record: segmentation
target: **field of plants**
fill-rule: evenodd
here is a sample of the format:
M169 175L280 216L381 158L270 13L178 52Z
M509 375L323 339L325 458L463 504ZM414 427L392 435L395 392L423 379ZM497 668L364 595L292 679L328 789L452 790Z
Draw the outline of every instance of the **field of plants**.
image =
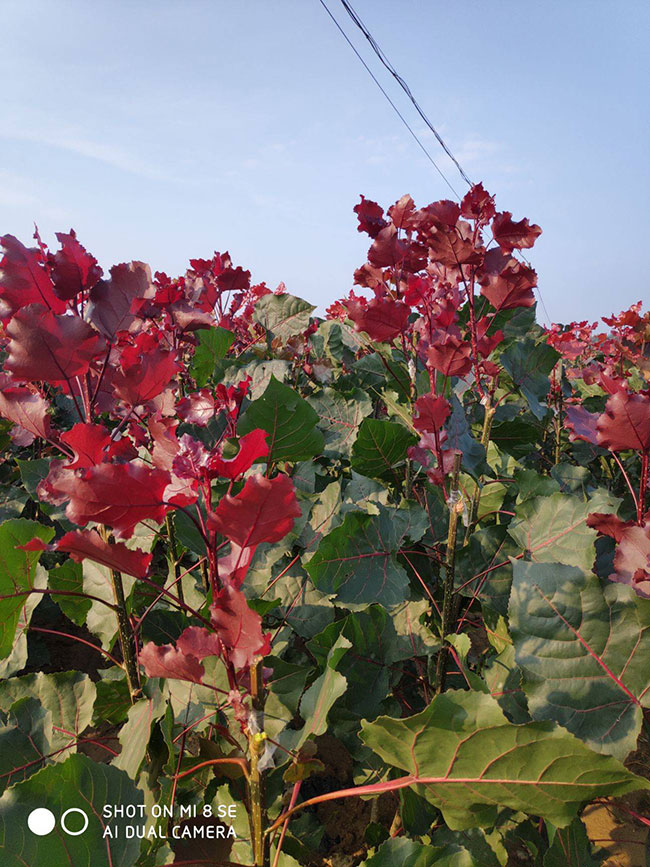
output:
M274 867L580 867L646 864L650 823L650 316L639 304L602 322L543 328L535 320L537 275L526 258L542 229L497 207L480 183L461 200L418 206L406 195L386 210L364 197L355 208L359 231L369 236L368 259L354 274L354 290L319 318L308 301L252 280L226 253L190 261L186 274L174 279L140 262L116 265L106 274L72 231L58 234L57 249L4 236L0 280L0 440L0 861L8 867L155 867L168 864ZM585 823L588 811L601 807L639 842L632 860L615 860Z

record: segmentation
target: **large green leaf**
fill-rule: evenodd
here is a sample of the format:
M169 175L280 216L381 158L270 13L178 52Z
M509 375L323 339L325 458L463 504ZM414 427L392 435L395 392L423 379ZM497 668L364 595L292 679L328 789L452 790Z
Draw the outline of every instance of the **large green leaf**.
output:
M552 829L548 829L552 841L548 850L544 856L543 867L602 867L603 859L595 855L585 827L580 819L576 818L567 828L555 829L553 834Z
M52 716L35 698L25 697L14 703L7 714L0 713L0 793L13 784L26 779L40 769L46 761L46 757L50 750L52 731Z
M565 565L516 561L513 565L513 583L510 604L510 621L517 662L524 672L524 686L532 716L537 719L551 719L561 724L595 749L624 759L635 747L642 720L642 706L650 706L650 616L644 620L640 605L650 609L650 604L638 598L631 588L613 582L604 587L593 573Z
M196 333L199 342L189 367L189 372L195 379L198 387L204 387L214 371L217 361L224 358L235 338L233 333L223 328L218 327L198 329Z
M63 591L65 593L53 594L53 598L63 613L79 626L84 626L89 611L92 606L92 601L81 595L67 595L73 593L83 594L83 569L81 563L75 563L72 559L68 559L49 571L49 589Z
M417 442L417 438L399 423L384 420L365 418L361 425L356 439L352 447L352 468L363 475L373 478L383 478L398 482L401 476L395 470L405 463L408 448Z
M305 567L315 585L321 592L334 595L340 602L362 604L377 602L387 607L397 605L404 601L408 585L408 576L395 555L406 536L415 542L424 534L427 524L426 514L421 509L398 509L381 507L378 514L351 512L347 514L342 525L333 530L321 541L317 551Z
M341 661L351 646L350 642L340 635L327 654L323 672L306 691L300 701L300 715L306 721L300 730L285 730L280 737L285 749L298 750L309 738L324 734L327 730L327 717L333 705L344 693L347 687L346 678L337 670Z
M589 500L573 495L560 493L529 499L516 506L516 514L508 528L509 534L523 551L536 562L558 562L588 570L592 567L595 557L595 547L596 531L586 526L586 518L592 512L616 513L618 501L604 490L598 490Z
M75 741L91 722L96 694L96 687L87 674L77 671L46 673L41 672L8 679L0 683L0 709L7 710L15 702L26 697L31 697L51 713L52 722L55 727L51 740L54 751L66 746L76 752ZM67 748L60 758L65 758L70 754Z
M152 692L152 697L144 697L136 702L130 709L126 721L119 734L119 741L121 745L121 752L112 762L113 766L127 772L131 778L136 779L141 764L144 759L151 735L153 723L165 714L165 703L159 689L147 684L146 689Z
M324 445L323 433L317 428L318 416L315 410L290 387L280 383L273 375L264 393L259 399L252 402L244 414L238 428L240 436L256 428L261 428L269 434L267 442L269 446L268 461L295 461L304 460L321 453Z
M27 780L7 790L0 800L0 859L6 865L73 865L77 867L134 867L141 847L138 839L127 839L125 831L127 825L145 825L145 820L123 818L109 819L103 816L103 807L141 805L144 801L143 794L124 772L106 765L95 763L85 756L78 754L69 757L64 763L48 766ZM35 835L27 826L28 817L35 808L44 808L52 812L56 821L55 829L43 836ZM82 834L68 835L61 827L61 818L68 809L81 810L88 817L88 827ZM65 818L65 825L73 832L82 829L85 819L76 811ZM111 829L111 835L104 836L106 827Z
M11 653L18 624L23 612L22 622L25 628L28 622L28 610L40 601L40 594L35 594L30 598L29 591L36 586L45 587L44 579L37 576L37 565L42 551L22 551L16 547L24 544L36 537L48 543L54 535L54 529L26 519L18 518L9 520L0 525L0 658L4 659ZM18 595L23 590L27 592Z
M547 397L550 385L548 375L551 371L560 357L559 353L545 342L537 342L531 338L523 340L517 340L501 354L500 361L526 399L533 414L540 420L545 414L548 408L540 402Z
M631 773L616 759L596 753L563 729L547 722L536 722L519 725L510 724L494 699L487 694L452 690L440 695L422 712L406 719L383 717L362 726L361 738L390 765L405 770L421 794L440 809L447 824L453 829L493 826L500 809L507 807L546 819L561 827L568 825L583 803L597 797L614 796L638 789L650 789L650 782Z
M426 845L403 837L395 837L387 840L382 844L376 854L364 861L360 867L402 867L475 867L475 863L469 852L460 847L451 845L442 847Z
M253 320L284 342L293 336L302 334L309 325L311 313L315 310L315 306L298 297L287 293L279 295L271 294L264 296L257 301L253 315Z
M318 414L319 418L318 424L325 437L325 454L331 456L348 455L356 438L357 432L364 418L372 412L372 403L366 394L359 390L346 397L333 389L328 388L321 393L310 397L309 402Z

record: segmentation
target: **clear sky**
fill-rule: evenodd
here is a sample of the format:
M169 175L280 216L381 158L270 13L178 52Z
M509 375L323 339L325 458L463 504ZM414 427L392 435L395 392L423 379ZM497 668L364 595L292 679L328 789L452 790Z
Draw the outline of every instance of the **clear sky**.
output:
M29 241L36 221L47 241L72 226L103 266L139 258L172 275L184 272L188 259L228 249L235 260L273 288L283 279L289 291L322 305L348 292L354 268L364 261L368 240L357 232L353 207L361 193L387 206L408 191L420 205L450 195L316 0L3 0L0 115L0 229ZM497 206L539 223L545 231L530 258L538 270L542 295L552 319L594 318L650 297L648 271L650 212L649 153L650 5L641 0L419 0L353 0L353 4L469 174L497 195ZM419 133L424 125L366 48L337 0L326 0ZM458 191L464 184L429 133L422 137Z

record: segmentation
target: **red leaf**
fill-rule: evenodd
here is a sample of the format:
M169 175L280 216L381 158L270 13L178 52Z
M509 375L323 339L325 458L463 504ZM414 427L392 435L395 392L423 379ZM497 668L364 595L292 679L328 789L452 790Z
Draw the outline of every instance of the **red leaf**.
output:
M536 300L532 289L537 285L537 276L535 271L495 248L485 255L482 271L478 278L481 284L481 293L492 305L497 310L505 310L520 307L532 307Z
M361 194L361 202L352 209L357 215L359 224L358 231L367 233L371 238L376 238L380 231L388 225L386 221L383 217L383 209L375 202L367 199Z
M627 528L634 526L634 522L630 521L624 521L614 514L596 513L592 513L587 516L586 523L588 527L596 530L598 534L612 537L616 542L620 542Z
M212 528L243 548L266 542L276 542L283 538L293 527L294 521L301 513L291 480L286 475L279 475L270 480L258 473L248 478L242 490L235 496L227 495L222 498L214 512L209 514L209 522Z
M171 471L174 459L180 450L180 445L175 432L178 421L157 416L149 418L148 429L153 441L152 458L154 466L162 470Z
M179 330L184 332L193 331L204 328L211 328L214 324L214 317L213 313L204 311L191 306L187 301L178 301L170 306L168 309L174 323Z
M392 225L388 225L379 232L369 250L368 255L368 259L371 265L378 267L384 267L395 266L404 260L408 252L408 245L403 241L398 238L397 229Z
M489 194L484 188L481 182L471 188L464 197L461 203L461 215L468 219L478 220L484 224L491 220L495 213L494 197Z
M214 398L209 389L205 388L187 395L177 402L176 407L176 413L182 420L190 424L195 424L199 426L206 426L214 416L216 410Z
M268 455L269 451L267 443L268 433L261 429L255 429L239 439L239 450L233 458L223 459L221 447L211 455L208 461L208 471L212 477L218 476L230 479L234 479L247 471L258 458Z
M7 325L6 332L10 339L7 347L8 355L5 368L13 373L15 377L27 380L47 381L52 383L64 381L76 376L82 376L89 370L92 360L104 351L104 340L90 325L78 316L56 315L41 305L32 304L21 309Z
M114 529L115 533L124 538L130 538L137 523L148 519L161 523L171 506L164 501L163 494L170 479L169 473L135 461L127 464L114 464L104 463L83 471L62 473L53 483L56 494L69 500L65 515L73 522L82 526L91 521L104 524Z
M209 453L204 444L187 434L183 434L179 440L180 450L173 460L172 467L173 472L179 479L187 479L200 480L208 477L208 465Z
M471 370L471 345L451 334L446 334L443 340L430 346L427 353L427 363L432 367L446 376L463 376Z
M183 653L187 655L191 655L200 660L210 656L219 656L222 652L222 645L217 634L209 631L203 627L190 626L186 628L176 641L177 648Z
M385 342L390 341L403 332L408 323L409 307L400 301L395 301L389 298L374 298L366 304L356 298L348 301L347 305L349 317L354 322L356 331L365 331L374 340Z
M262 633L260 616L249 607L245 595L240 591L231 586L227 586L219 592L215 601L210 607L211 613L211 621L230 660L235 668L239 669L250 666L257 656L263 656L270 652L270 636Z
M634 394L618 391L607 400L604 413L597 420L597 440L599 445L610 450L621 450L632 449L646 452L650 450L650 392Z
M460 215L460 207L456 202L449 200L439 200L428 205L417 212L416 220L419 231L429 231L432 227L436 227L446 230L452 228L456 225Z
M471 240L463 237L453 228L440 227L431 234L427 235L426 240L432 260L446 267L455 267L465 264L480 264L482 256L481 250L475 247Z
M451 409L449 402L441 396L435 396L429 393L422 396L417 399L415 406L418 412L418 416L414 420L414 427L421 432L431 432L440 430L450 413Z
M611 580L630 585L641 596L650 598L650 524L646 523L642 526L632 526L625 529L616 550L614 561L614 573L609 576Z
M582 440L590 443L594 445L598 444L596 426L599 416L590 412L581 406L571 406L566 408L566 418L565 423L570 432L569 437L571 441Z
M153 555L138 549L130 549L122 543L111 543L104 541L95 529L89 530L77 530L68 532L52 546L58 550L68 553L74 562L81 562L85 559L89 559L115 570L138 578L142 578L147 576Z
M86 251L76 238L75 232L71 229L69 234L63 233L55 233L61 245L61 250L49 256L55 293L59 299L68 300L75 298L79 292L92 288L101 278L103 273L95 258Z
M107 449L111 442L108 430L102 425L86 423L78 423L69 430L61 434L60 440L72 448L74 452L74 462L68 464L68 469L87 468L102 463L107 457Z
M530 224L527 217L516 223L512 219L512 212L498 212L492 221L492 230L494 239L504 251L510 252L514 249L531 248L542 232L541 228L535 224Z
M240 588L245 578L257 546L241 548L235 543L231 541L230 546L230 551L226 556L218 558L218 566L219 576L222 581L233 585L237 588Z
M400 198L397 202L388 209L388 215L396 228L408 231L413 230L415 223L414 216L416 212L415 205L411 196L407 194Z
M98 282L90 291L90 304L88 310L89 319L103 335L112 340L118 331L128 330L137 317L131 310L132 302L136 299L153 298L155 294L155 287L152 281L150 267L143 262L132 262L128 264L119 264L110 269L111 279Z
M0 243L4 249L4 256L0 264L0 315L5 322L22 307L32 304L41 304L55 313L63 313L66 309L66 303L54 294L52 282L45 266L43 252L38 248L27 248L13 236L6 235L0 239Z
M169 384L179 369L175 353L160 348L158 339L152 335L144 333L139 335L134 344L125 348L120 358L121 371L116 371L113 380L115 394L129 406L138 406L158 396Z
M40 394L33 392L27 387L14 385L10 377L5 374L0 374L0 416L9 420L34 436L44 438L50 437L50 418L48 414L49 404Z
M143 646L139 655L139 661L143 666L148 677L159 677L185 680L197 683L201 683L205 674L204 667L195 656L186 654L169 644L158 646L150 642Z

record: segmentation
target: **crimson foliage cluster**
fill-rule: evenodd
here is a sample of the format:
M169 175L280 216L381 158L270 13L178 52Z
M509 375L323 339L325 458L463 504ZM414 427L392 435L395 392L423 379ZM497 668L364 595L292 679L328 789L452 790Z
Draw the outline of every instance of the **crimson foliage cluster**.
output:
M311 865L581 865L603 864L580 818L584 805L608 799L643 826L650 785L646 715L650 700L650 514L648 502L650 439L650 316L637 305L599 325L583 322L543 329L535 321L536 274L524 256L542 230L497 208L480 183L459 204L442 200L420 208L406 195L386 211L363 197L356 209L360 230L371 238L367 262L354 273L355 290L318 318L306 300L252 281L226 254L192 262L184 276L172 279L140 262L116 265L107 276L70 230L52 253L36 233L33 249L4 235L0 282L0 436L4 453L0 482L0 845L6 864L142 865L184 864ZM45 804L57 815L74 806L90 814L84 834L31 835L25 817ZM143 818L137 834L118 833L102 810L105 804L131 805ZM224 823L225 803L237 805L231 833L205 834L205 824Z

